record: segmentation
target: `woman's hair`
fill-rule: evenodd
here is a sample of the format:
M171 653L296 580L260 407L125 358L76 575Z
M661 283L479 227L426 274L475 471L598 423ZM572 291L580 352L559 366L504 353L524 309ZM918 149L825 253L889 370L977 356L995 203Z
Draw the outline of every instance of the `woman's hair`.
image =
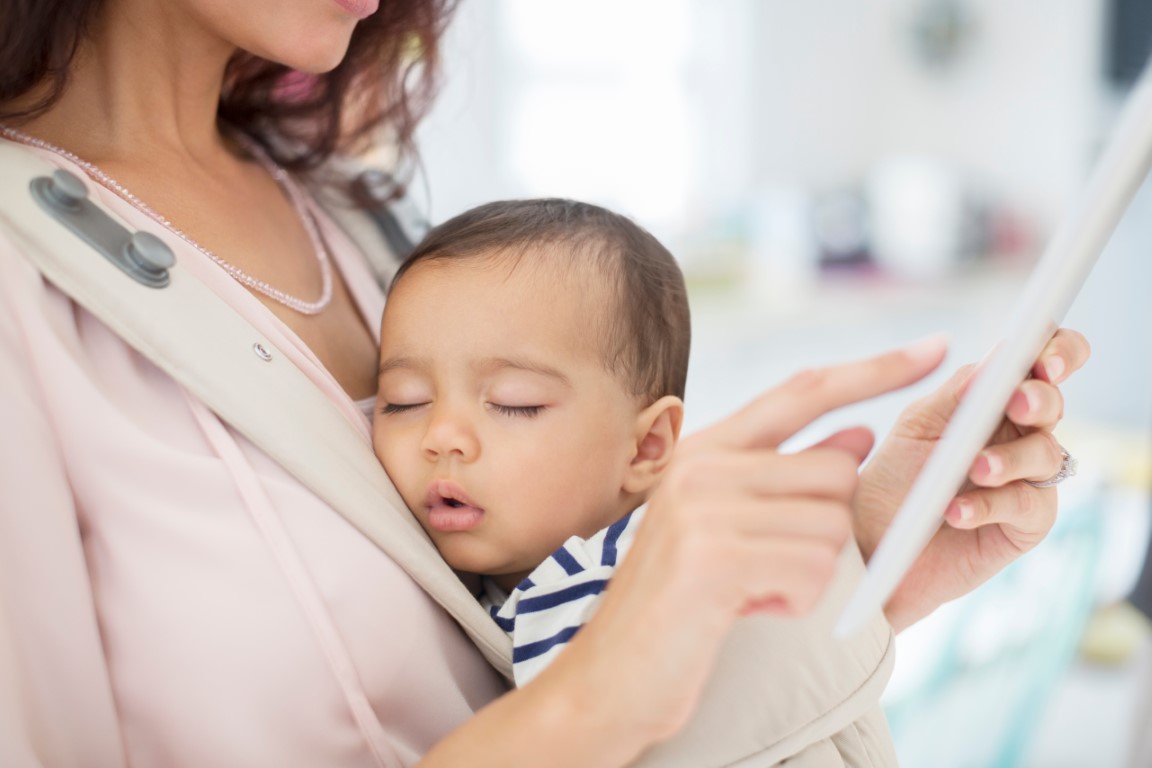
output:
M598 305L581 332L600 337L606 369L626 383L632 394L650 403L667 394L684 398L691 337L689 308L684 277L675 258L654 236L628 218L595 205L564 199L530 199L492 202L473 208L433 228L403 263L393 279L392 289L416 263L481 258L507 259L515 268L524 263L550 266L561 278L576 274L568 290L588 292L587 274L600 279L610 301Z
M380 130L404 153L413 153L413 132L434 97L439 61L439 42L458 0L384 0L376 13L357 24L344 60L330 72L310 76L281 65L240 51L229 61L218 113L220 120L258 141L282 166L299 171L312 170L336 153L356 153L380 138ZM52 107L68 84L70 66L79 47L99 11L103 0L0 0L0 121L17 121L35 116ZM47 88L42 98L18 111L8 105L39 87Z

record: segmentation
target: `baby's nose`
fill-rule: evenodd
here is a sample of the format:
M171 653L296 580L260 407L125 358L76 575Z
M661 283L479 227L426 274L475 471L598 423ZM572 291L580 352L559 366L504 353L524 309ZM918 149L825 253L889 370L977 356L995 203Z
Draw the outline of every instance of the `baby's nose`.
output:
M455 456L465 461L474 461L480 454L480 443L473 425L459 414L443 413L445 414L435 414L425 434L422 447L427 458L434 460Z

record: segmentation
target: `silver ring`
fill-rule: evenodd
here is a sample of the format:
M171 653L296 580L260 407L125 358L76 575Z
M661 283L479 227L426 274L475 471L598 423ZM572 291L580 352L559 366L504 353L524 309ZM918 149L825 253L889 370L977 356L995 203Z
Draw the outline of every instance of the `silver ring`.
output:
M1023 480L1028 484L1038 488L1048 488L1059 484L1069 477L1074 476L1077 472L1077 460L1069 454L1063 446L1059 446L1061 451L1062 461L1061 465L1057 473L1052 477L1043 481L1037 481Z

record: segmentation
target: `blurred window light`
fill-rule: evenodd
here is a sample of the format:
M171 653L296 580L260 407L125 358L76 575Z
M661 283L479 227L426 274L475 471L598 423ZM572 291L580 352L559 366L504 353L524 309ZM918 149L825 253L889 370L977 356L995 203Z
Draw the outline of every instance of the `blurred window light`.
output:
M505 155L516 182L529 195L558 195L582 198L613 207L653 223L676 221L684 214L697 158L689 96L688 72L690 0L549 0L503 0L501 16L505 39L505 73L510 79Z

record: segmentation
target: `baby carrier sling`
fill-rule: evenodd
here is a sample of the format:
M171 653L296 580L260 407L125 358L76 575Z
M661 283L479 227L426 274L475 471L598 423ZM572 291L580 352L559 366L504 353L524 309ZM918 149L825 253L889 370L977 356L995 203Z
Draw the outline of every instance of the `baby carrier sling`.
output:
M45 279L96 317L307 486L406 571L456 621L488 661L507 678L511 676L511 643L435 550L357 431L309 379L218 296L175 264L169 268L154 259L143 266L163 279L164 287L151 287L118 269L34 198L33 185L44 195L57 168L23 148L0 141L0 222ZM726 641L695 717L677 736L650 749L634 764L646 768L719 768L723 766L891 766L896 761L878 701L893 664L893 636L880 615L859 636L846 640L832 639L830 629L837 610L864 568L859 553L850 545L843 555L839 575L821 607L807 618L784 620L756 617L739 620ZM375 212L333 195L317 192L319 202L359 247L383 281L397 265L384 234L397 223L381 202ZM158 225L149 233L162 240L173 236ZM271 353L271 361L252 352L255 342ZM362 169L349 166L337 172L358 175Z

